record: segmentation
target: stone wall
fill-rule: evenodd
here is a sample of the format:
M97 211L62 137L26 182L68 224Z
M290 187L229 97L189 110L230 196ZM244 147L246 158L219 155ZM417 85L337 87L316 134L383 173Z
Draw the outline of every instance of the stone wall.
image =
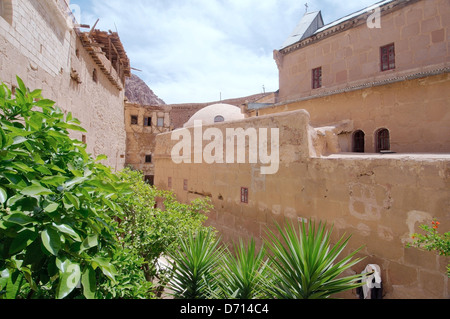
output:
M151 162L146 162L146 156L153 156L155 147L155 139L156 135L162 133L170 131L170 119L169 115L172 108L164 106L145 106L137 104L125 103L126 142L126 165L143 172L145 176L155 176L153 158ZM158 126L158 118L164 119L163 126ZM137 117L137 122L133 125L132 117ZM149 125L147 118L151 118L151 125Z
M12 2L12 21L8 21L0 17L0 80L11 87L17 86L16 75L20 77L30 89L41 89L45 98L54 100L59 107L66 112L72 112L75 118L79 119L88 133L72 133L73 138L87 141L87 150L95 156L105 154L109 159L103 162L114 169L124 168L125 157L124 90L119 90L103 73L83 46L75 30L67 23L66 14L55 1L16 0ZM78 75L77 81L72 78L74 69ZM94 70L97 70L97 82L93 76Z
M352 152L352 133L357 130L362 130L365 134L366 153L375 153L375 132L381 128L387 128L391 134L391 151L405 153L418 153L422 152L431 153L450 153L450 110L449 106L450 94L448 87L450 83L450 75L448 71L437 75L424 76L414 79L397 81L393 83L374 86L322 96L306 98L293 102L275 104L275 105L251 111L250 116L275 114L281 112L305 109L311 114L311 124L317 127L339 123L351 119L352 127L341 135L341 152Z
M171 151L178 140L172 141L172 133L158 135L156 139L155 163L156 169L155 185L160 188L172 190L180 201L188 202L196 198L210 197L215 208L209 215L208 223L218 229L226 242L254 238L261 244L267 228L274 229L276 223L311 219L327 221L330 226L334 225L334 241L344 234L352 235L347 252L364 246L359 256L366 256L365 261L352 268L353 273L360 273L368 263L375 263L381 266L386 298L449 298L449 284L445 267L448 260L431 252L423 252L405 247L412 233L419 232L419 224L431 222L432 218L439 218L443 231L450 228L450 196L448 190L450 186L450 155L393 154L389 155L334 155L326 157L315 156L313 128L309 124L309 114L304 111L294 111L204 127L203 132L210 128L218 129L225 135L227 128L280 128L280 168L275 175L261 175L262 163L220 164L175 164L171 157ZM248 203L241 203L241 188L248 188ZM354 291L343 296L345 298L356 298ZM189 129L192 136L195 129ZM204 142L204 148L210 142Z
M359 20L355 16L355 21L351 19L321 32L314 37L306 40L304 46L294 51L281 52L276 54L280 71L280 81L279 102L286 102L335 90L383 81L408 75L442 68L448 65L450 57L450 48L448 44L448 35L450 31L450 3L446 0L421 0L401 4L393 9L385 12L381 17L380 28L369 28L366 22L367 18ZM395 44L395 69L381 72L381 64L380 47L391 44ZM322 88L312 90L312 69L322 67Z

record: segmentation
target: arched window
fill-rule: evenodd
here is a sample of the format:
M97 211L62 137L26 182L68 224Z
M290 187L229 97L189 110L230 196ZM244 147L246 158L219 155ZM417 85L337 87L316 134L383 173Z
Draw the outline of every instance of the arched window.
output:
M376 134L376 152L390 151L390 133L388 129L383 128L383 129L378 130Z
M219 115L220 116L216 116L214 120L215 124L216 123L224 122L225 120L223 116Z
M360 153L364 153L365 151L365 133L361 130L357 130L353 135L353 152Z

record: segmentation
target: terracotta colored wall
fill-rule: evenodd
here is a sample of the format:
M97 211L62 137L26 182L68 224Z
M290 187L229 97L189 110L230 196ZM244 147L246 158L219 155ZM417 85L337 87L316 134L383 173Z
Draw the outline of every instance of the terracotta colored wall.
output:
M125 147L124 90L120 91L109 81L82 46L74 30L68 27L65 16L52 1L13 0L13 19L11 24L0 17L0 80L11 86L17 86L15 75L20 76L31 89L41 89L44 96L55 101L60 108L66 112L72 112L74 117L79 119L84 127L88 132L86 136L88 152L96 156L103 154L107 155L109 159L103 162L115 169L123 169L125 162ZM81 84L71 79L71 72L74 68L79 75ZM93 81L93 70L97 68L98 82ZM82 133L72 133L72 137L82 140Z
M375 132L381 128L389 128L391 135L391 147L392 151L403 153L416 153L425 152L450 153L450 93L448 89L450 82L450 73L445 73L438 75L373 87L328 96L302 100L296 102L276 104L272 107L258 110L259 115L275 114L281 112L299 109L306 109L311 115L311 125L316 126L321 126L348 120L353 121L353 130L343 137L347 143L342 143L342 152L352 151L352 131L363 130L366 135L366 153L375 152ZM255 110L252 115L256 115Z
M450 33L450 2L446 0L422 0L406 6L401 9L382 16L381 21L381 28L368 28L367 24L363 23L356 27L330 35L319 41L284 55L280 66L280 85L279 102L285 102L342 88L349 87L413 73L435 68L441 68L449 63L450 57L449 37ZM382 72L380 64L380 47L394 43L396 52L396 69ZM323 85L321 89L312 90L312 69L322 66L323 76Z
M289 220L309 219L322 220L334 225L334 240L345 233L353 235L347 251L365 245L360 256L367 256L366 260L353 268L353 272L361 272L368 263L375 263L381 266L386 298L449 298L449 284L445 269L447 260L432 253L405 248L411 233L419 231L418 226L437 217L441 222L442 231L450 228L450 196L448 192L450 185L450 155L361 155L336 155L325 158L310 158L312 141L310 135L309 116L304 110L248 119L241 121L212 126L225 132L226 128L266 128L280 127L280 143L281 165L277 175L260 175L261 164L175 164L170 157L171 149L177 143L171 140L171 133L157 135L155 158L156 174L155 185L163 189L168 189L168 177L172 178L172 189L180 201L187 202L199 197L211 197L215 210L209 214L209 223L219 230L224 240L229 242L254 237L260 244L267 227L274 228L274 223ZM249 188L249 204L240 203L240 187ZM355 298L354 292L344 294L344 298ZM188 189L184 190L184 180L188 181Z

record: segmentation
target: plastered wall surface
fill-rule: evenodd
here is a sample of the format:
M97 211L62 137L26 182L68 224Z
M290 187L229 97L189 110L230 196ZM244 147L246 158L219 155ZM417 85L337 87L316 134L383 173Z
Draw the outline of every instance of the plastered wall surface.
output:
M266 115L299 109L306 109L311 115L311 124L316 127L338 123L345 120L351 120L352 127L343 138L347 141L339 151L346 152L352 152L352 133L357 130L362 130L365 134L366 153L375 153L375 132L381 128L387 128L391 134L391 150L400 153L450 153L450 93L448 89L450 82L449 72L441 75L427 76L421 78L347 92L286 103L280 103L270 107L258 110L258 115ZM257 111L253 111L251 116L255 116Z
M65 16L52 1L17 0L12 2L12 19L11 23L0 16L0 80L10 86L17 86L16 75L20 77L30 89L42 89L42 93L45 98L54 100L59 107L66 112L72 112L74 117L79 119L88 133L72 133L73 137L82 140L86 134L87 150L94 156L105 154L109 159L103 162L114 169L120 169L124 167L125 161L125 145L126 139L124 113L124 91L119 90L107 79L103 73L97 70L98 80L94 82L93 73L98 67L83 47L75 31L68 26ZM74 81L71 77L72 68L79 74L79 81Z
M286 102L309 96L313 96L328 91L337 90L373 82L377 82L435 69L440 69L447 66L450 60L450 50L448 38L450 30L450 3L445 0L427 0L425 1L415 1L399 9L380 16L379 27L370 28L365 21L354 27L348 27L352 22L342 25L343 31L338 30L326 35L317 42L312 42L304 47L284 54L278 54L278 63L280 71L280 83L279 102ZM395 69L382 72L381 67L380 47L394 43L395 47ZM322 87L318 89L312 89L312 69L322 67Z
M126 144L126 164L134 168L143 172L145 176L155 176L153 159L151 163L146 163L146 156L150 154L153 158L154 152L156 135L162 133L170 131L171 124L169 115L172 107L144 106L130 103L126 103L125 108ZM131 120L132 116L137 117L137 123L133 125ZM163 126L158 126L158 118L163 119ZM151 118L151 125L148 125L148 119Z
M448 259L431 253L405 247L412 233L418 232L420 223L431 222L432 218L440 219L443 231L450 228L450 155L420 155L416 154L311 156L314 143L309 122L309 114L303 110L233 122L214 126L225 133L226 128L271 127L280 127L280 170L274 175L260 175L262 164L174 164L170 152L177 141L171 141L171 133L157 135L155 160L156 172L155 185L163 189L172 189L180 201L187 202L199 197L210 197L215 208L209 215L208 223L218 229L225 242L234 242L241 238L246 239L255 238L261 244L267 228L274 229L276 223L311 219L327 221L330 226L334 225L333 240L345 234L352 235L346 254L364 245L360 255L367 259L353 268L353 272L361 272L367 264L374 263L380 265L385 286L385 298L449 298L449 284L445 269ZM241 187L248 188L248 203L241 203ZM346 298L356 298L354 291L342 296Z

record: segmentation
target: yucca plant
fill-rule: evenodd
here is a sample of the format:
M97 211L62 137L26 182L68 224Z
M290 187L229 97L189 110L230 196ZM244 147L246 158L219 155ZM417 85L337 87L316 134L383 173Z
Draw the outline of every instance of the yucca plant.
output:
M271 271L274 278L271 291L274 298L281 299L326 299L338 293L353 289L361 286L365 275L359 274L346 277L342 276L343 272L360 262L361 258L351 259L358 253L362 247L353 252L339 261L338 258L348 243L351 236L347 237L343 236L333 247L330 240L332 230L326 231L326 223L320 222L317 227L315 222L311 221L308 227L306 222L299 222L298 227L288 222L284 228L277 224L281 239L269 229L266 244L271 253Z
M206 228L200 230L196 233L191 233L185 238L180 238L179 248L170 254L172 271L169 289L173 292L172 295L177 299L210 299L217 294L217 277L216 279L217 268L222 257L224 250L220 245L220 241L211 229Z
M253 299L260 299L266 296L265 292L267 284L267 279L268 271L264 246L258 252L253 238L246 247L241 239L238 245L234 245L234 253L228 252L223 259L223 265L220 274L221 279L220 284L223 294L226 299L242 299L246 300Z

